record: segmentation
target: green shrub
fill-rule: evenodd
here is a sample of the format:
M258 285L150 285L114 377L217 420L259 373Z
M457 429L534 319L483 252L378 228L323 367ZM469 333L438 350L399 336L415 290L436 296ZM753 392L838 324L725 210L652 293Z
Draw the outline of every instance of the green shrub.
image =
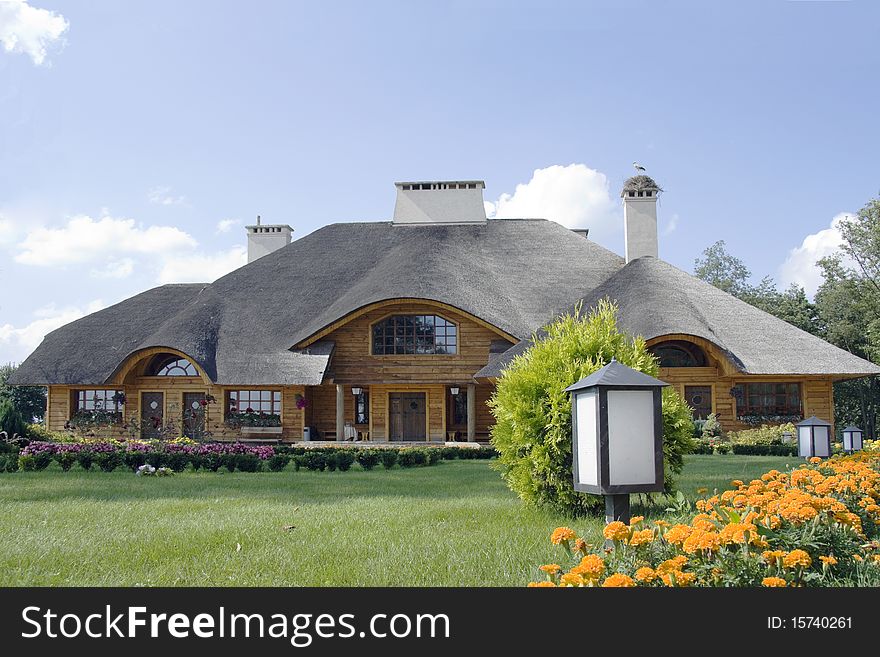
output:
M166 460L167 466L175 472L183 472L190 463L190 455L182 452L172 452L166 455Z
M156 450L145 453L146 463L155 468L165 467L168 466L168 456L164 451Z
M349 450L339 450L336 455L336 459L339 470L345 472L350 470L355 460L355 455L353 451Z
M15 408L11 400L4 398L0 398L0 431L6 432L9 439L13 439L17 436L23 437L27 437L27 426L21 414Z
M310 471L324 471L327 466L326 458L324 454L316 450L312 451L311 450L302 455L301 460L302 464Z
M227 454L222 455L221 461L223 466L231 473L235 471L237 464L237 459L235 454Z
M427 451L427 465L432 466L438 464L442 459L442 454L440 450L441 449L433 448L428 450Z
M71 435L68 433L48 430L43 424L26 424L26 433L28 438L35 441L52 442L64 442L70 439Z
M268 460L268 467L270 471L275 472L283 471L290 461L291 459L290 455L286 454L279 454L277 453Z
M380 461L380 455L377 450L359 450L356 457L359 464L366 471L371 471Z
M705 440L699 439L695 443L691 453L701 455L710 455L714 453L713 446L709 444L709 442Z
M22 471L35 471L35 457L32 455L22 455L18 457L18 468Z
M446 460L453 460L459 458L459 453L462 449L455 447L443 447L438 450L441 454L442 458Z
M195 453L191 453L189 456L189 462L192 467L193 471L198 471L204 465L205 461L204 455L199 454Z
M92 452L83 450L78 453L77 458L78 465L84 470L88 471L91 470L94 460L94 455Z
M721 455L725 455L731 453L731 444L723 442L715 442L713 448L713 453Z
M617 307L604 299L588 316L582 316L579 309L561 317L545 328L546 333L503 371L489 404L496 420L492 433L492 442L499 455L498 467L509 487L530 505L549 507L559 512L570 514L597 513L604 509L604 500L600 497L574 491L572 477L571 399L565 388L602 367L615 358L621 363L652 376L659 375L658 363L641 338L630 338L617 329ZM684 455L693 448L691 410L673 388L667 386L663 391L663 405L665 480L667 492L674 488L673 474L681 471Z
M19 457L18 453L10 453L6 455L6 459L5 470L10 473L19 471Z
M767 445L759 444L738 444L734 443L731 447L733 454L738 455L773 456L789 456L796 457L798 453L798 448L796 444L792 443Z
M262 468L262 461L256 454L247 454L243 453L241 454L237 454L235 460L238 471L251 473L260 471Z
M94 461L103 472L113 472L118 466L122 464L122 459L119 453L115 451L113 452L100 452L94 453Z
M203 455L202 460L203 467L213 472L217 472L224 464L225 455L216 453L210 453Z
M398 457L398 462L400 466L404 468L422 466L426 465L428 459L427 450L418 448L405 448L400 450Z
M147 453L131 451L133 452L125 452L123 456L123 461L126 466L134 472L141 466L147 463Z
M727 435L730 441L735 444L760 445L779 445L783 444L783 433L789 433L793 436L797 435L794 424L790 423L776 425L769 425L765 424L753 429L748 429L736 432L731 432Z
M381 459L383 466L386 470L390 470L397 464L399 456L398 450L394 449L381 449Z
M329 471L336 471L338 463L337 454L331 451L332 452L325 453L324 456L326 467Z
M54 459L60 466L64 472L68 472L77 461L77 455L72 452L60 452L55 454Z
M721 425L717 418L717 414L711 413L702 423L701 433L700 437L707 440L716 439L723 437L724 433Z

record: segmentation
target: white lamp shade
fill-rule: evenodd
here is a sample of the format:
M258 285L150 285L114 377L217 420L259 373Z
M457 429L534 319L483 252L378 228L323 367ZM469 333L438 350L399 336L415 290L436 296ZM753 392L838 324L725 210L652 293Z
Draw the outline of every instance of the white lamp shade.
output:
M813 442L815 450L814 456L826 458L830 456L830 431L829 427L823 426L814 426Z
M598 391L594 389L575 394L575 440L577 441L576 484L591 486L599 486L599 458Z
M655 461L654 393L650 390L609 390L607 394L608 415L609 471L609 485L614 486L623 486L653 484L656 478Z
M812 441L812 428L808 426L798 427L798 436L799 456L806 458L813 456Z
M863 432L856 427L848 427L842 431L842 434L844 450L850 452L855 451L859 451L863 449Z
M363 390L362 388L358 386L354 386L353 388L352 386L352 394L355 395L359 395L361 394Z

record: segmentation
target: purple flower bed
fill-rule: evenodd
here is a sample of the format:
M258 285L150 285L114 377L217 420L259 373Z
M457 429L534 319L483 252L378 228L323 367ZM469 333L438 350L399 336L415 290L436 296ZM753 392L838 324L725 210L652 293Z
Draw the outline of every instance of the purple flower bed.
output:
M276 454L272 446L255 446L238 443L209 443L191 446L174 444L160 444L152 445L137 441L131 441L118 445L104 442L88 443L59 443L35 441L31 443L21 451L21 456L37 456L43 454L54 456L55 454L68 453L78 454L84 452L97 453L140 453L163 452L167 454L206 455L248 454L256 456L262 460L267 460Z

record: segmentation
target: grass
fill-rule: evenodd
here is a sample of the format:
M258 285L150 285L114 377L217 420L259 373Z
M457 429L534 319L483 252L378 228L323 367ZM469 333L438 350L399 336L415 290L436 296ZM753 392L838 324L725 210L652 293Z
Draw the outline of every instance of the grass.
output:
M226 473L190 472L166 478L139 478L127 471L62 473L55 465L45 471L0 475L0 586L160 586L422 586L523 585L537 576L536 565L561 558L547 538L555 527L565 524L598 541L603 523L597 519L571 520L548 512L524 507L486 461L454 461L428 468L339 472ZM691 498L698 488L725 488L733 478L750 479L772 468L783 469L797 459L772 457L689 456L678 486ZM657 518L664 512L662 504L635 511Z

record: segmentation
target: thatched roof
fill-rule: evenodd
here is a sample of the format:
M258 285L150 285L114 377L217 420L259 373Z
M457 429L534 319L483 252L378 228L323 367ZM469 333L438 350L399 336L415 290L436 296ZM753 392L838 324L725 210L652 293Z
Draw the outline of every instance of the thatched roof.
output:
M571 302L572 298L594 288L623 265L622 258L554 222L543 220L490 220L482 225L399 226L389 222L333 224L325 227L239 269L209 285L162 286L54 330L16 372L13 384L97 384L106 382L128 354L155 346L177 349L191 356L215 382L226 384L319 384L331 358L332 344L314 344L303 350L292 349L329 324L371 303L397 298L416 298L443 302L480 318L519 340L525 338Z
M762 311L659 259L644 257L630 262L581 300L585 311L605 297L618 304L620 329L648 339L670 334L686 334L706 339L719 347L741 372L751 374L784 374L841 376L879 374L879 367ZM510 361L528 348L530 341L526 340L495 358L477 374L478 378L497 377Z

